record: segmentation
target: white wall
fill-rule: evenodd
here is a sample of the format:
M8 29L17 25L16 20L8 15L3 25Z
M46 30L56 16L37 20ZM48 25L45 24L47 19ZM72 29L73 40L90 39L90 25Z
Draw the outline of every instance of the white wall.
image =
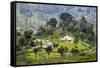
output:
M12 0L0 0L0 68L14 68L9 65L10 64L10 3ZM99 11L98 12L100 12L100 0L24 0L24 1L33 1L33 2L48 2L48 3L65 3L65 4L96 5L99 6L99 8L98 9ZM63 67L63 68L99 68L100 61L99 62L93 62L94 63L60 64L60 65L45 65L45 66L34 66L34 68L38 68L41 67L41 68L62 68ZM98 35L100 35L100 24L99 23L100 22L100 18L98 22ZM30 66L30 67L25 67L25 68L33 68L33 66ZM98 46L99 48L98 48L99 49L99 56L100 56L100 49L99 49L100 47ZM98 15L99 17L98 18L100 17L100 13L98 13L99 15ZM20 68L24 68L24 67L20 67ZM100 43L98 44L99 45ZM19 1L21 1L19 0ZM99 37L100 38L100 36ZM99 59L100 60L100 58ZM100 39L99 40L100 40Z

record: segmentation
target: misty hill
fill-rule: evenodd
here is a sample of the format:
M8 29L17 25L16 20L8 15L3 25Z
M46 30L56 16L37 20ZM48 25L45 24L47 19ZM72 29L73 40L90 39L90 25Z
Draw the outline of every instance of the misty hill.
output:
M38 31L36 30L40 27L38 26L45 25L48 20L53 17L57 19L59 22L59 18L58 18L61 13L63 12L67 12L71 14L76 20L80 20L83 15L86 19L87 19L88 23L94 24L95 26L96 22L96 8L90 7L86 7L72 6L68 6L54 5L50 5L36 4L31 4L17 3L17 8L16 6L17 13L16 11L17 15L17 26L19 27L18 29L22 28L20 29L25 30L30 28L28 27L33 27L31 28L35 31Z

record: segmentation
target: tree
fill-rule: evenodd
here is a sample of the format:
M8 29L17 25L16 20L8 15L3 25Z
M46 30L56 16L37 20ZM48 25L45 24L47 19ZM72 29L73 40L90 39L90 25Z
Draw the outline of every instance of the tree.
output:
M28 30L30 31L26 31L21 35L16 37L16 41L17 45L16 46L17 54L23 53L21 54L24 56L25 56L27 49L30 48L29 44L28 46L29 42L32 42L30 44L32 47L33 43L33 42L30 41L30 39L33 32L32 30Z
M51 27L47 27L46 32L47 35L52 35L54 32L55 28Z
M52 46L47 46L49 47L45 48L45 50L48 54L48 57L52 51Z
M53 26L52 28L48 26L45 27L41 26L40 26L36 35L39 36L44 35L42 36L47 35L52 35L54 31L54 30Z
M24 44L25 40L23 37L17 37L17 41L16 50L18 51L22 51L22 47L23 47L25 43Z
M61 57L64 55L64 47L62 45L59 49L58 47L58 53L60 53Z
M35 54L35 60L36 60L38 49L39 48L34 48L33 50Z
M32 30L29 30L24 32L24 37L26 41L25 42L27 45L29 40L30 39L33 32Z
M83 23L87 23L87 21L85 17L83 16L81 19L82 24Z
M78 46L75 46L75 48L78 48Z
M39 27L39 32L42 33L42 32L46 32L46 29L42 26Z
M20 47L24 46L25 42L24 44L25 40L23 37L20 37L16 39L18 39L17 42L18 40L17 45L17 46L21 46Z
M81 21L80 26L80 31L86 33L87 32L87 28L88 24L86 18L84 17L82 17L80 21Z
M74 33L74 40L75 38L74 43L77 44L79 40L79 39L78 35Z
M64 50L65 53L69 52L68 51L68 47L65 47Z
M86 33L80 32L79 34L79 38L80 37L83 42L84 40L86 35L84 34Z
M25 42L25 38L20 36L17 37L17 40L16 44L17 42L16 47L16 55L19 55L20 54L25 58L26 47Z
M65 33L69 30L72 30L72 27L71 29L67 29L69 28L69 24L71 23L73 16L71 14L64 12L62 13L61 13L59 17L59 18L63 21L59 23L59 27L62 27L63 33ZM67 26L67 27L66 28L66 26Z
M47 24L52 26L55 27L56 27L57 23L57 20L55 18L51 18L47 23Z
M79 36L81 39L82 40L87 43L88 43L93 46L95 45L95 39L96 41L95 36L95 34L93 30L94 29L94 25L89 23L88 22L85 17L82 17L80 21L81 22L80 25L80 31Z
M65 12L61 13L61 14L59 18L64 21L70 22L72 20L73 16L71 14Z
M59 46L60 45L56 42L53 42L53 44L55 48Z
M32 47L36 47L36 45L34 41L30 41L29 45Z
M72 48L71 53L74 55L72 56L79 54L79 50L76 48Z

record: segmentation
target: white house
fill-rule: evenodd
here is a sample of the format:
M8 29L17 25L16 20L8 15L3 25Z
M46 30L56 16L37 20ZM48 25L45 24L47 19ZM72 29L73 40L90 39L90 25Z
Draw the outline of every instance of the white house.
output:
M43 48L46 48L50 46L53 48L53 43L47 40L45 44L43 44Z
M53 48L53 43L51 41L47 40L39 39L34 40L35 43L42 43L43 48L46 48L50 46Z
M42 40L41 39L37 39L33 41L36 42L40 43Z
M68 42L74 42L74 38L67 35L67 36L62 37L64 38L60 38L60 40Z

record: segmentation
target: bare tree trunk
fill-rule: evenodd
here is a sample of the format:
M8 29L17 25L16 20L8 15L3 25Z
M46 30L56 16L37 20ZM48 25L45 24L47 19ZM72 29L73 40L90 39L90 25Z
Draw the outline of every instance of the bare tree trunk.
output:
M35 54L35 60L37 64L37 54Z

